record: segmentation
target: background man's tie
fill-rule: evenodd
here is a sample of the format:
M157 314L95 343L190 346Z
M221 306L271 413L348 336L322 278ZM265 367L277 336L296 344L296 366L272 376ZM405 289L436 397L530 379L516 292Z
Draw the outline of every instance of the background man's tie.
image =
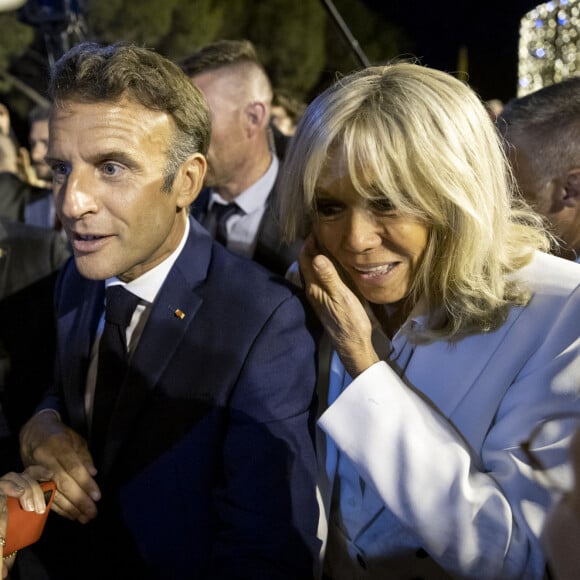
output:
M214 202L206 217L204 225L214 239L224 245L227 243L227 235L226 224L228 219L233 215L242 211L240 207L234 202L227 204L223 204Z

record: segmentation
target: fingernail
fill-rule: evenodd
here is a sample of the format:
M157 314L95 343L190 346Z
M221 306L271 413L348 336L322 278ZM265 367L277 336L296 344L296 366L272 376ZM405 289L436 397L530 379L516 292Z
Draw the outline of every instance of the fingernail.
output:
M323 257L321 256L316 256L313 260L312 264L314 268L318 271L324 268L325 266L325 261Z

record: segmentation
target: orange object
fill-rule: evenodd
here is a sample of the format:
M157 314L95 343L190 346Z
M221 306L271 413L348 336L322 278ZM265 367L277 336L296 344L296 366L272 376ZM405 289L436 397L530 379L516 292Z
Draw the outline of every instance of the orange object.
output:
M32 544L39 540L43 531L52 503L56 489L55 483L51 481L47 482L40 482L41 487L45 492L45 499L47 508L43 514L27 511L22 508L18 498L7 496L8 520L6 535L6 544L3 551L4 558L8 556L20 549Z

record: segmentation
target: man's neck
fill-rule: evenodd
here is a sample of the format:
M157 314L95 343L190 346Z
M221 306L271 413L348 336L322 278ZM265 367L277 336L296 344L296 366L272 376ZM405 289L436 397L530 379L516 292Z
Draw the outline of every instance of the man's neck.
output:
M252 158L251 163L246 170L239 171L235 177L236 181L232 180L229 183L212 186L212 190L219 194L226 201L231 202L242 193L248 189L262 177L263 177L268 170L272 161L272 152L269 149L257 158Z

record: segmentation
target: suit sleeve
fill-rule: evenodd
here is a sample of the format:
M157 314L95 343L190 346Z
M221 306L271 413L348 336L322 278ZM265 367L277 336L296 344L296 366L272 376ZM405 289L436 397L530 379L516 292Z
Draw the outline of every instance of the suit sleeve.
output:
M217 499L219 515L223 524L213 557L211 578L294 579L307 579L312 577L314 563L318 559L319 542L317 538L318 510L315 492L316 463L313 440L316 368L316 341L305 318L304 306L293 296L279 305L263 326L250 351L232 396L230 422L225 441L225 484Z

